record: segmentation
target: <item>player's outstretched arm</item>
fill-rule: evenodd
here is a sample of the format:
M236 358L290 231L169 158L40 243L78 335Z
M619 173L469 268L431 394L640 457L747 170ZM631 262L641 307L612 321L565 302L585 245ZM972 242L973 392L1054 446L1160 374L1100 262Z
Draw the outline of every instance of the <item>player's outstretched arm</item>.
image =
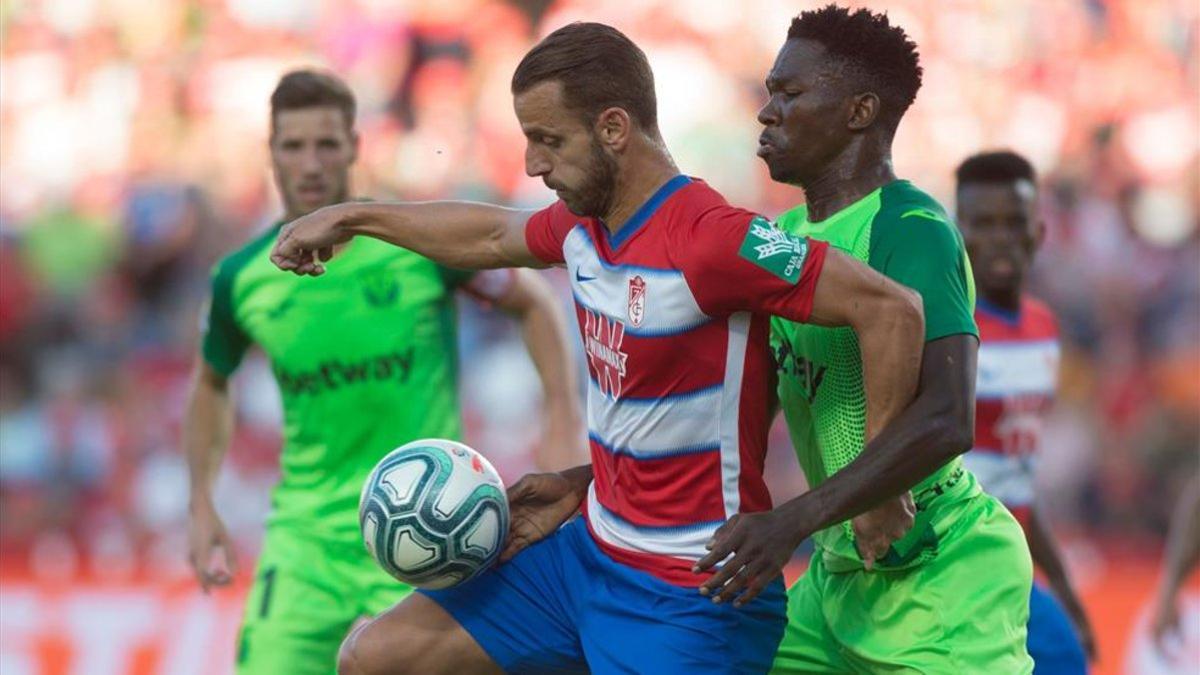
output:
M212 490L223 458L229 445L233 424L233 407L227 380L201 359L197 366L183 428L183 443L188 466L190 491L189 508L189 561L203 590L207 592L211 587L227 585L236 571L236 562L232 542L217 512L212 495Z
M503 267L545 267L530 251L525 240L524 227L532 212L473 202L444 201L403 203L369 202L351 202L325 207L291 222L281 230L271 255L272 261L280 268L301 275L321 275L324 271L323 263L331 259L336 247L357 236L369 236L412 250L446 266L462 269L483 269Z
M1026 534L1032 559L1035 565L1045 573L1048 582L1074 624L1085 652L1090 660L1095 660L1097 656L1097 647L1091 625L1083 606L1071 583L1059 549L1039 508L1035 505L1030 510L1030 516Z
M543 392L542 435L535 454L536 466L542 470L561 470L574 465L586 457L583 428L583 417L579 401L576 371L568 344L566 320L554 291L535 271L518 269L512 286L496 303L497 307L514 316L520 322L524 344L539 376Z

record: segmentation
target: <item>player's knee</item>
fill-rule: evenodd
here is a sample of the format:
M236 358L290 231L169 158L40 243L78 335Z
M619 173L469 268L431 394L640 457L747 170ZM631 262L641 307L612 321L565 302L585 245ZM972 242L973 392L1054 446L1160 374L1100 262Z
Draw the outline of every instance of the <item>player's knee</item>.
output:
M337 661L337 671L338 675L365 675L366 671L359 665L359 656L357 652L357 641L358 635L367 625L363 625L351 631L343 641L339 649Z
M418 651L413 650L414 641L407 639L396 640L394 635L389 639L385 628L374 621L370 621L353 630L344 640L339 650L337 666L338 675L400 675L422 672Z

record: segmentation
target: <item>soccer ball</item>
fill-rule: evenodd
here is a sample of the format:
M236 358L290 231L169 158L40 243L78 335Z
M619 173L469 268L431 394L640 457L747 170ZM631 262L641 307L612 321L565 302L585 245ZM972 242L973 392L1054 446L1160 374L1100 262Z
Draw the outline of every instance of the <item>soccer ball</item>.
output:
M449 440L426 439L405 444L386 455L373 470L365 483L360 500L359 519L366 548L384 570L402 582L426 589L446 588L471 578L490 566L500 553L509 528L509 510L504 485L497 472L481 454L466 445Z

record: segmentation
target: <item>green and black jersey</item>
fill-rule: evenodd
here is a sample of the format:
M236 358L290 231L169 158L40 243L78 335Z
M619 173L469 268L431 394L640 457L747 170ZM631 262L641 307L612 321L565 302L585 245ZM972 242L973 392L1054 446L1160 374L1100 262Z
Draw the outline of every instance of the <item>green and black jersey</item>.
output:
M973 315L975 294L971 270L960 233L940 205L931 197L906 181L896 180L820 222L809 222L805 205L788 211L778 219L778 227L787 232L824 241L894 280L919 292L923 299L927 342L955 334L978 334ZM856 458L864 446L867 411L859 346L851 328L828 328L775 318L772 324L772 344L779 375L779 395L792 440L810 487L815 487ZM882 568L906 566L927 558L936 547L940 508L978 493L974 478L962 468L961 460L955 459L912 489L919 513L916 526L878 566ZM831 572L862 567L848 522L817 533L814 538Z
M212 299L202 339L203 358L217 372L227 376L236 369L251 344L258 344L268 357L282 395L284 425L280 483L274 488L270 524L298 525L315 536L358 539L357 504L363 481L380 457L401 444L425 437L458 439L461 433L457 391L457 356L454 288L470 278L467 273L449 270L417 254L367 237L351 241L321 277L300 277L278 270L268 258L281 222L216 265L212 280Z

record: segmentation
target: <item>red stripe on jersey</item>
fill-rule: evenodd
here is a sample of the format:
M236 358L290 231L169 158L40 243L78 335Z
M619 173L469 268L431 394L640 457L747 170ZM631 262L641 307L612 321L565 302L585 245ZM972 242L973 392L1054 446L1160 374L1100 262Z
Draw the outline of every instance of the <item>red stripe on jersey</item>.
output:
M719 521L725 518L722 495L719 490L697 489L721 481L720 452L715 450L676 455L659 459L636 458L628 455L613 453L592 439L590 443L596 480L596 497L600 504L633 525L647 527L667 527L703 521ZM598 478L602 475L606 478L603 482Z
M771 321L768 316L756 315L752 319L745 362L741 395L742 399L742 414L739 419L739 447L741 466L739 485L742 512L748 513L769 510L773 504L763 476L769 429L775 408L776 374L768 342Z
M598 383L603 383L602 391L606 391L610 380L616 380L611 369L624 367L625 373L620 379L620 398L655 398L712 387L722 383L728 334L727 322L721 320L713 320L687 332L665 337L646 337L630 334L623 325L618 329L624 331L611 359L587 357L589 375ZM589 327L597 328L590 323L587 315L591 311L576 302L576 313L585 343L585 358L589 353ZM640 366L674 361L686 357L688 368L676 368L668 371ZM613 347L611 339L602 335L599 341ZM612 330L602 327L598 330Z
M599 537L591 527L590 518L585 508L584 516L593 540L613 560L637 569L649 572L658 578L675 585L690 587L697 587L712 577L712 572L698 574L691 572L694 561L663 555L650 554L623 549L609 544Z

